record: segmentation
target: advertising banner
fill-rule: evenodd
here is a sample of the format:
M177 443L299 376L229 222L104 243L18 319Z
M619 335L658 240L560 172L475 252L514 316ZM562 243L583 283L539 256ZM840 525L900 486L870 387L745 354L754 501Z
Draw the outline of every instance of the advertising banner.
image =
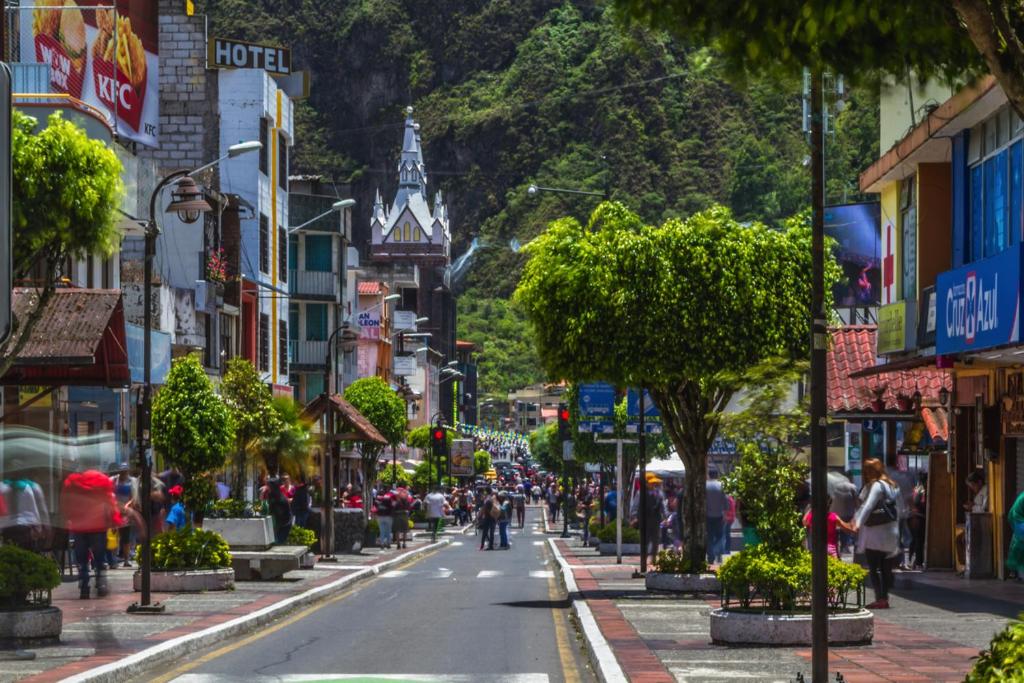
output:
M936 353L945 354L986 349L1018 342L1021 304L1020 295L1021 262L1024 245L1017 244L994 256L939 274L936 286Z
M358 317L358 324L360 331L360 339L380 340L381 312L379 307L372 310L364 310L359 312Z
M472 476L474 473L474 465L473 461L474 449L474 441L471 439L455 439L452 444L451 451L451 476Z
M407 331L416 332L416 321L417 317L415 311L396 310L392 313L393 331Z
M824 211L824 228L826 235L833 239L833 253L844 274L833 291L834 305L842 307L870 306L879 304L882 276L880 271L881 257L879 240L880 224L880 206L878 202L827 206Z
M152 147L157 145L159 108L158 47L158 0L48 0L34 0L33 6L19 11L21 62L50 65L51 89L55 92L68 94L105 113L118 135ZM94 7L116 4L117 10Z
M878 313L877 354L880 355L905 350L905 335L906 301L899 301L894 303L881 306Z

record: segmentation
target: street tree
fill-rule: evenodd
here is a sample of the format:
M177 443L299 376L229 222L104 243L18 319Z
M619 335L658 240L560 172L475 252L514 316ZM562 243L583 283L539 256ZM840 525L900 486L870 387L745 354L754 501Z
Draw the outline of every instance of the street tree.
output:
M484 450L476 450L473 457L474 468L474 472L476 475L480 475L484 474L492 468L492 458L490 453Z
M357 379L345 389L344 398L354 406L381 434L390 446L394 447L405 437L407 428L406 405L402 398L380 377L375 376ZM369 487L376 478L379 460L386 445L373 442L358 442L364 481ZM364 511L368 514L371 502L368 489L364 498Z
M911 72L920 77L940 76L952 80L975 74L985 69L993 74L1017 112L1024 117L1024 5L1018 0L906 0L902 2L836 2L832 0L741 0L730 2L711 0L614 0L623 18L672 33L689 41L713 44L738 74L778 73L798 74L805 67L830 69L854 80L886 74L904 78Z
M272 397L269 386L262 381L253 364L247 359L237 357L228 361L225 373L220 387L222 396L230 410L236 427L232 465L231 496L236 499L242 499L251 460L258 441L270 437L281 428L272 404Z
M152 425L152 442L155 449L171 464L179 468L184 476L184 504L193 512L202 513L212 498L213 488L210 474L223 466L235 438L235 427L231 412L220 396L215 393L212 382L194 353L174 360L164 385L157 393L153 404Z
M311 424L302 418L300 407L292 397L282 396L273 399L271 404L276 428L261 436L259 440L259 450L268 473L272 476L277 476L284 472L296 478L310 470Z
M90 139L79 125L63 119L59 112L50 115L45 126L36 131L38 121L16 109L12 110L12 271L15 282L36 288L34 302L24 319L15 319L10 340L0 351L0 377L8 371L25 345L64 273L63 269L69 257L83 257L90 254L105 257L111 255L118 245L117 213L124 190L121 178L122 166L115 153L102 141Z
M811 280L810 231L805 217L788 221L777 231L755 222L740 225L724 207L713 207L682 221L675 219L650 227L619 203L604 203L596 209L586 227L570 217L556 221L527 248L528 260L515 296L531 322L542 363L549 377L580 381L605 380L617 386L647 388L662 417L662 426L686 467L683 521L685 551L693 558L706 555L705 481L707 453L717 434L723 409L742 384L743 372L772 357L797 358L807 356L807 319ZM838 267L829 260L826 280L837 280Z

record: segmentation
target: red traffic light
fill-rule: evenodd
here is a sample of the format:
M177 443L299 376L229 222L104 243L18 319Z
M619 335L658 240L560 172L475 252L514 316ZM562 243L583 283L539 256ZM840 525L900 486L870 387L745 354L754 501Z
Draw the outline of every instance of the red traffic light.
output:
M433 437L434 439L439 441L444 438L444 434L442 430L438 429L436 429L433 433Z
M559 420L568 422L570 418L570 414L568 408L562 408L559 413Z

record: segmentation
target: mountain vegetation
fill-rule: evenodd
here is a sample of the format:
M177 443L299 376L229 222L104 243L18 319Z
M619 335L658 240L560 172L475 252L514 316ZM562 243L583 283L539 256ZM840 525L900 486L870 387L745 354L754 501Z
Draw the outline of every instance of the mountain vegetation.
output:
M321 174L349 186L358 202L356 240L364 239L376 187L387 197L393 190L405 107L411 104L421 125L429 182L443 191L452 217L456 256L478 240L474 261L459 286L459 336L481 345L480 397L544 379L523 315L509 301L525 260L519 249L559 217L572 216L584 222L601 198L527 191L530 184L604 192L652 224L692 215L716 202L730 207L737 220L777 225L806 206L810 180L803 162L808 152L801 126L801 82L763 78L738 89L726 79L727 65L714 51L686 44L663 33L623 25L605 2L586 0L206 0L211 34L291 46L294 67L312 70L311 97L296 107L297 139L292 172ZM878 152L877 99L870 88L852 93L828 143L830 200L857 201L857 175Z

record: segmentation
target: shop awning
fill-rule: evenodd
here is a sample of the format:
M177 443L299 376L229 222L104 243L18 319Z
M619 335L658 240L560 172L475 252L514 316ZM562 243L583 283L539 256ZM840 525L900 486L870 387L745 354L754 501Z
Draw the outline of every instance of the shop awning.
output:
M337 394L332 395L327 398L322 394L307 404L302 414L303 418L319 422L328 409L342 421L343 427L337 430L337 440L374 442L386 445L387 441L366 417L361 414L354 406Z
M128 386L130 382L123 304L120 292L114 289L57 289L46 306L28 341L18 354L14 365L2 379L2 383L47 386L61 385ZM36 307L39 295L36 289L14 288L12 310L17 319L25 320ZM4 351L16 342L13 336L4 347Z

